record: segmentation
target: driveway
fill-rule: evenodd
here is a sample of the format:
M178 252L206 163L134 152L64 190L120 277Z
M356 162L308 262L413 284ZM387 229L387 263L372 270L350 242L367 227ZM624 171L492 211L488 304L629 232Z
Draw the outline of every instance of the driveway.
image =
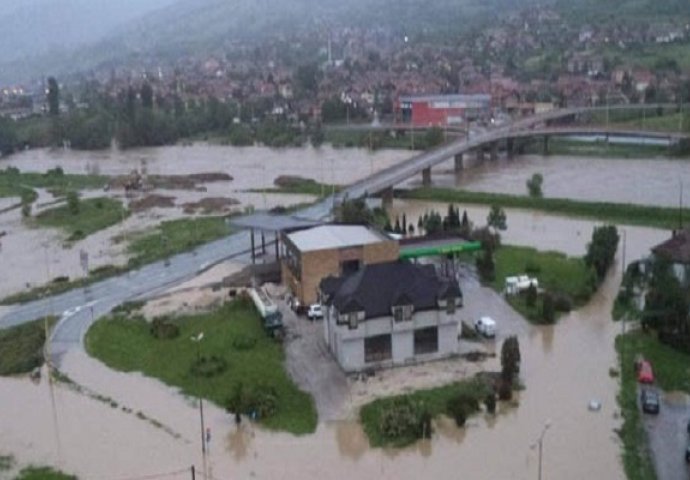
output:
M300 388L310 393L314 399L320 421L341 420L343 408L347 403L350 393L347 377L330 353L323 336L323 320L310 321L305 317L298 316L281 300L276 300L283 314L286 335L284 345L286 357L286 367L290 375Z
M652 415L641 413L643 417L643 424L646 430L658 480L687 480L690 476L690 468L685 461L684 453L686 446L690 440L690 436L687 431L687 423L690 418L690 399L687 395L674 393L666 394L659 390L661 398L661 406L659 415Z

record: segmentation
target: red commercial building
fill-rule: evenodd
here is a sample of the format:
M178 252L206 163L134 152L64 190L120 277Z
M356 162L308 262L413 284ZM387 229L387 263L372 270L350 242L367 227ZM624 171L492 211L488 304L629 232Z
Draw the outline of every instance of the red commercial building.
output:
M443 127L447 126L460 125L469 120L489 118L491 114L491 96L487 94L466 95L462 94L453 94L451 95L430 95L400 96L395 105L396 121L417 126L438 126Z

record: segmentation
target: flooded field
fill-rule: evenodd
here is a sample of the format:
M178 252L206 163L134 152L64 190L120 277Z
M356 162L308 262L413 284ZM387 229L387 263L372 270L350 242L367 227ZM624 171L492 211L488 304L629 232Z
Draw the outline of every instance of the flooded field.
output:
M544 176L543 192L546 197L568 198L587 201L604 201L665 206L677 206L679 202L680 182L684 184L687 190L690 183L690 164L687 159L652 158L646 159L628 159L564 156L547 156L527 155L509 159L502 157L493 162L488 160L457 175L452 172L452 165L441 167L433 172L432 179L434 186L447 187L457 187L473 191L527 195L526 182L534 173L540 173ZM421 184L421 174L419 179L414 179L414 185Z
M113 371L79 351L69 352L62 365L72 379L100 396L100 400L58 384L52 393L45 380L35 384L27 379L0 379L0 454L14 454L19 463L50 464L76 474L82 479L120 479L153 475L170 479L190 477L190 465L196 465L199 477L221 480L233 478L292 479L324 479L379 478L406 479L464 477L479 480L536 478L539 457L534 445L547 421L551 424L543 445L543 477L562 479L624 479L616 431L621 424L616 403L617 381L607 371L617 363L613 343L620 326L612 322L609 313L621 279L619 262L587 306L562 318L556 326L534 327L521 320L492 292L471 279L462 280L466 303L462 312L468 319L487 311L496 317L501 335L518 334L522 355L521 377L527 389L518 394L518 406L502 406L497 417L477 415L461 430L445 419L436 423L433 439L396 451L372 449L357 422L350 418L320 424L315 434L301 437L267 431L245 422L238 428L225 410L205 403L205 422L213 432L206 463L201 456L197 403L152 379ZM381 152L371 157L367 152L322 149L320 154L312 150L228 149L205 145L94 154L34 151L4 159L0 165L16 164L25 170L43 170L61 165L67 172L121 174L139 167L144 156L150 173L226 171L235 177L229 190L267 187L278 174L295 174L344 184L407 156L407 152ZM633 160L607 160L528 157L464 172L460 185L468 189L524 193L524 182L535 170L544 173L546 195L674 205L677 198L674 182L688 175L681 162L666 160L643 160L637 168ZM508 230L502 234L505 243L562 251L569 255L583 255L596 222L507 209ZM625 226L628 262L647 255L650 248L668 237L667 231ZM445 213L447 204L395 200L392 215L405 213L410 223L432 208ZM468 215L475 224L484 224L489 208L468 206ZM356 383L343 411L358 403ZM586 405L595 398L603 405L599 412L589 412ZM489 359L483 366L496 369L498 359ZM500 339L484 346L490 350L500 348ZM160 218L142 218L131 222L153 223ZM253 194L252 202L261 203L267 196ZM39 256L42 236L32 243ZM78 266L78 250L68 251ZM586 194L575 188L578 183L590 189ZM434 173L434 182L443 183L444 177Z
M175 207L152 209L134 214L123 222L64 248L64 235L58 230L28 228L23 220L19 208L0 214L0 232L7 232L0 247L3 274L0 278L0 298L32 285L41 285L58 276L67 276L73 279L83 275L78 253L83 250L89 253L90 269L105 265L123 265L127 260L124 243L113 244L113 237L153 227L163 221L189 216L184 210L184 204L210 197L231 198L238 202L230 211L243 211L247 208L269 209L279 205L287 207L313 201L315 196L251 192L245 190L271 188L279 175L297 175L326 183L348 184L409 156L405 151L386 151L370 152L359 149L338 150L329 147L292 149L274 149L259 147L235 148L198 143L194 145L136 149L126 151L112 150L97 152L88 152L54 149L29 150L0 160L0 168L15 166L24 171L43 171L60 166L66 173L118 175L129 174L132 170L146 168L149 174L182 174L224 171L233 177L232 181L211 182L203 185L201 190L158 190L146 193L171 196ZM122 190L109 192L93 191L85 193L84 197L108 195L128 203L144 196L125 199ZM52 202L53 197L42 190L36 205ZM0 210L17 203L20 199L0 199Z
M613 340L620 327L610 320L610 311L619 280L619 268L615 269L588 306L563 318L555 327L534 327L522 322L500 325L519 335L522 357L522 378L527 388L520 393L518 407L504 407L496 418L480 416L470 420L467 427L459 430L446 420L437 424L433 439L399 451L371 450L359 426L349 419L320 425L315 434L301 437L269 432L243 422L239 431L225 411L205 404L206 423L213 431L208 466L213 478L324 478L379 477L400 479L446 478L449 472L462 472L474 479L535 478L538 454L532 447L547 420L552 425L544 440L544 478L574 479L589 478L623 479L620 450L614 429L620 426L615 399L618 380L609 377L608 369L616 363ZM18 458L57 464L86 478L115 478L178 471L194 463L200 468L198 411L193 401L174 394L172 390L151 379L114 372L79 351L66 357L64 367L72 379L117 402L118 407L79 396L61 386L55 398L60 444L57 450L54 422L50 418L51 401L46 387L32 385L28 380L0 379L0 399L12 407L10 415L0 415L1 450L11 448ZM546 217L508 210L508 231L504 233L505 242L533 246L543 249L563 249L571 255L583 254L593 223ZM665 232L637 227L627 228L627 259L639 258L666 236ZM468 314L482 309L481 296L494 295L477 285L465 288ZM178 435L177 439L151 423L120 410L124 406L143 413ZM396 209L411 213L427 205L396 203ZM587 403L594 398L602 402L601 412L588 412ZM549 234L534 234L542 222L554 222ZM482 211L469 210L470 217L480 218ZM485 366L495 369L497 360L490 360ZM33 409L42 409L40 415L33 415Z
M324 183L348 184L410 156L408 151L396 150L382 150L373 152L363 149L335 149L326 145L319 148L294 148L274 149L266 147L231 147L201 143L186 146L175 146L89 152L57 149L53 150L39 149L22 152L0 160L0 168L14 166L27 171L43 171L60 165L66 173L114 175L126 174L145 165L149 174L185 174L205 172L225 172L235 177L230 186L230 191L245 189L272 187L274 179L281 175L297 175L317 180Z

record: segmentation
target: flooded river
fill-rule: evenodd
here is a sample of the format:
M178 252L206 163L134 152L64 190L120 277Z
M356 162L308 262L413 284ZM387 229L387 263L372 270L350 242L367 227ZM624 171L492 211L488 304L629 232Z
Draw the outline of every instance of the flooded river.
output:
M543 460L544 478L573 479L623 479L619 448L614 429L620 426L615 399L618 381L609 377L608 368L617 364L612 344L619 327L610 320L610 310L620 277L617 267L587 307L565 317L554 327L533 327L522 321L504 327L518 334L523 358L522 377L527 388L519 394L519 407L505 409L495 418L481 416L471 419L465 429L456 429L449 421L438 424L433 439L399 451L370 450L359 426L349 420L320 424L316 434L300 437L269 432L244 424L238 432L230 417L220 409L205 405L206 421L213 431L208 467L214 478L266 478L344 479L353 477L403 479L463 477L481 480L536 478L538 454L533 445L547 420L552 425L545 438ZM21 459L57 464L86 478L114 478L178 471L194 463L200 467L198 412L191 401L180 397L154 380L113 372L81 352L73 352L63 363L71 377L136 412L141 411L181 436L176 438L149 423L105 403L79 396L61 387L55 398L60 447L58 451L49 393L44 385L35 386L27 380L0 380L0 400L11 407L0 416L0 451L9 450ZM594 223L509 210L505 242L582 254ZM638 258L667 236L664 231L626 226L628 259ZM397 203L395 209L408 212L408 218L429 206L416 203ZM590 399L602 401L602 410L594 414L586 409ZM467 213L478 222L486 212L472 207ZM495 368L494 359L486 367Z
M273 149L266 147L231 147L202 143L195 143L188 146L174 146L89 152L57 149L41 149L25 151L0 160L0 168L11 165L27 171L43 171L60 165L66 173L117 175L129 174L133 170L145 166L149 174L184 174L208 172L226 172L234 177L229 190L250 189L272 187L274 179L281 175L296 175L314 179L323 183L349 184L409 156L409 152L401 150L381 150L373 152L363 149L335 149L327 145L319 147Z
M371 450L359 425L351 419L320 424L315 434L301 437L266 431L243 422L239 429L223 410L205 403L205 421L213 433L207 462L203 462L200 452L198 411L193 401L152 379L115 372L78 351L68 353L62 365L73 379L117 403L96 400L59 385L52 394L45 381L35 384L26 379L0 379L0 454L12 453L20 463L52 464L85 479L114 480L157 474L161 479L190 478L189 466L195 463L200 479L205 465L208 478L315 479L388 478L392 479L467 478L475 480L532 479L537 477L538 455L534 445L547 421L552 424L543 442L543 477L551 479L624 479L616 430L621 424L616 403L617 379L609 377L608 370L617 363L613 343L620 326L612 322L609 313L621 279L619 262L588 306L563 317L556 326L534 327L510 314L497 318L500 331L518 334L522 355L522 378L527 388L518 395L519 406L502 408L496 417L476 416L461 430L448 421L437 422L433 438L400 451ZM236 177L232 188L257 188L270 185L275 174L296 174L345 183L407 156L406 152L357 153L359 160L351 161L351 151L323 150L276 151L268 149L229 149L202 145L98 154L27 152L2 161L38 171L60 165L68 172L93 171L95 161L105 155L106 162L97 162L100 173L125 173L138 166L145 155L151 173L226 171ZM637 168L634 160L606 160L528 157L464 173L460 184L469 189L523 193L525 180L534 170L544 173L546 195L675 205L675 182L680 178L690 180L683 163L666 160L646 160ZM582 255L591 236L594 222L510 209L503 242ZM638 227L626 227L628 261L647 255L650 247L668 238L664 231ZM496 294L474 283L463 286L468 317L488 308ZM411 222L430 208L445 212L447 205L396 200L393 215L405 213ZM487 207L466 207L471 221L484 225ZM586 408L592 398L602 402L602 411L592 413ZM259 162L270 157L269 176ZM496 358L485 363L486 368L497 368ZM584 194L574 186L578 183L590 189ZM324 159L332 159L330 177ZM599 183L598 178L609 178L609 183Z
M590 157L525 155L511 159L502 157L496 161L487 161L467 170L457 176L445 167L433 172L432 178L434 186L455 187L476 191L523 195L527 194L526 181L535 173L540 173L544 176L543 190L544 196L591 201L604 201L665 206L678 206L681 182L690 189L690 164L688 159L653 158L647 159L627 159ZM413 184L418 185L422 179L415 179Z

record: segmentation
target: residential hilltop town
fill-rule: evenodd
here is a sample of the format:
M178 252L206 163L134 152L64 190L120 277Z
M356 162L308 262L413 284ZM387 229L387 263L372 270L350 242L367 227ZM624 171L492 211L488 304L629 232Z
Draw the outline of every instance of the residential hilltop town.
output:
M150 58L99 67L60 80L75 90L81 84L115 99L133 85L137 90L144 82L152 85L157 103L171 105L180 100L184 102L204 101L210 98L247 104L255 117L266 114L296 120L333 120L329 101L345 104L352 120L383 118L401 122L400 99L406 95L453 94L490 95L492 107L532 114L540 103L561 106L603 105L609 103L674 103L687 94L690 78L686 63L664 57L655 61L649 52L667 46L681 51L690 39L690 27L684 19L627 23L623 19L590 26L568 21L550 7L532 7L504 17L468 38L464 37L435 40L408 38L392 28L334 28L320 34L300 33L267 40L257 45L237 41L221 51L184 55L165 61ZM45 107L45 81L39 80L19 85L4 85L0 91L0 114L15 118L42 111ZM72 98L75 106L86 106L90 99L81 91Z
M363 479L567 479L688 480L690 471L690 163L690 0L61 0L0 1L0 480Z

